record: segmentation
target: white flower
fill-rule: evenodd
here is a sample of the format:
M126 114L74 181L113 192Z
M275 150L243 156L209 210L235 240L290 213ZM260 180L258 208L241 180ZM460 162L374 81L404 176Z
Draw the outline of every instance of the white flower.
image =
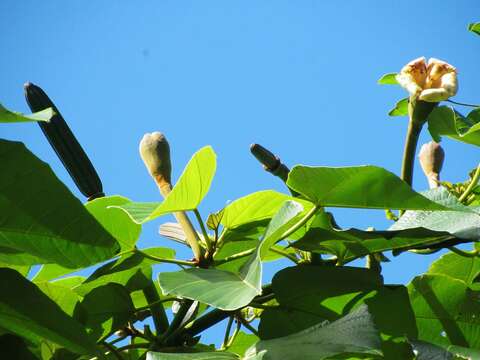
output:
M456 68L445 62L434 58L430 58L427 64L425 57L421 57L410 62L401 69L400 73L396 75L396 79L400 85L408 91L410 95L427 102L439 102L447 99L455 95L458 89Z

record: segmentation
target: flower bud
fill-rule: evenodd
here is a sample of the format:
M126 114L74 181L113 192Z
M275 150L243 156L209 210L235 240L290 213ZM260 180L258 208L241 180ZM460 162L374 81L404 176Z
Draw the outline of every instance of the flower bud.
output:
M432 141L427 143L422 146L419 154L419 158L422 169L424 173L427 178L430 188L435 188L439 186L440 174L445 156L444 151L438 143Z
M140 143L139 149L141 157L150 174L155 180L160 188L167 186L171 186L171 170L170 151L169 144L165 136L159 132L150 133L144 135Z

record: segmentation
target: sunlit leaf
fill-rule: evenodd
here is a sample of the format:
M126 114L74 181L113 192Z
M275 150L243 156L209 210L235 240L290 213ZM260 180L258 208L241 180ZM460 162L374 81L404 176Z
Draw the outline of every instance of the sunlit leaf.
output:
M408 286L411 305L415 315L418 332L418 340L426 341L440 346L453 345L480 349L480 319L478 315L480 312L479 293L470 290L465 282L445 275L424 275L415 278Z
M49 121L52 117L54 115L54 111L50 108L28 115L23 114L18 112L13 112L7 109L0 104L0 123L28 122L41 121Z
M62 346L74 352L84 354L95 354L95 344L87 335L83 327L61 310L59 306L43 293L33 284L12 269L0 268L0 322L3 328L35 342L40 339L46 339Z
M413 190L403 181L394 174L382 168L373 166L339 167L312 167L297 165L291 171L287 182L288 186L311 201L321 206L361 208L400 209L442 210L444 207L431 201Z
M303 211L303 207L298 203L288 200L272 219L265 232L264 237L257 247L255 252L251 255L238 273L234 273L217 269L211 269L193 268L175 272L159 273L159 279L160 285L164 294L175 295L201 302L223 310L233 310L246 305L257 295L261 294L262 260L267 254L270 247L279 240L285 228L297 215Z
M210 146L206 146L195 153L185 168L181 176L171 192L163 202L143 203L132 202L122 205L113 207L119 207L129 214L134 221L138 223L143 223L154 219L162 215L179 211L193 210L199 205L208 192L216 170L216 155Z
M365 353L381 355L380 346L380 337L374 325L373 320L366 306L362 306L357 310L330 324L319 324L297 333L284 337L273 339L260 341L247 351L245 355L245 360L252 359L257 359L259 354L264 353L262 360L274 360L278 359L289 360L295 360L300 358L306 360L315 360L324 359L338 354L347 353Z
M115 205L117 206L125 204L130 202L130 200L121 196L109 196L92 200L85 205L87 209L95 218L119 243L122 251L130 250L134 247L140 235L141 230L141 226L132 221L130 217L125 212L120 209L110 207Z
M403 98L396 103L394 108L389 111L388 115L393 117L394 116L408 116L408 107L409 99L407 98Z
M471 285L476 280L480 274L480 257L467 257L452 253L444 254L444 255L431 264L427 274L442 274L460 280L464 281L467 285Z
M478 23L470 23L468 26L468 30L475 33L475 34L480 35L480 23L476 22Z
M48 165L41 161L24 147L23 143L0 140L0 161L2 165L2 175L0 179L0 252L9 254L13 259L17 251L22 258L23 253L36 257L31 259L31 264L42 263L56 263L64 267L75 268L88 266L110 258L119 250L119 245L109 232L105 230L54 174Z
M428 128L432 138L438 142L442 136L447 136L453 139L475 145L480 146L480 108L477 108L471 112L465 117L463 116L452 108L447 106L442 106L434 109L428 117Z
M384 74L377 82L378 84L389 85L398 85L398 80L397 82L396 77L397 73L386 73L388 74Z
M146 359L149 360L231 360L240 359L237 355L229 352L221 351L216 352L211 352L189 353L168 353L152 352L148 352Z
M444 187L434 189L424 192L425 196L435 201L441 201L451 210L438 212L424 211L406 211L397 222L388 229L392 231L416 228L420 227L434 231L443 232L447 232L454 236L462 239L475 240L480 239L480 209L473 207L467 207L460 204Z

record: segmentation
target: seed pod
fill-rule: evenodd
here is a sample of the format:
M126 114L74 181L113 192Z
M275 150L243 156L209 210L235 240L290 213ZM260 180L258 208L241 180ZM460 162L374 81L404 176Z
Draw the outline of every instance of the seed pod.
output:
M438 143L432 141L423 145L422 146L419 155L420 164L424 173L427 178L430 188L435 188L439 186L440 174L442 167L445 155L444 151Z
M262 165L265 170L280 178L286 184L290 170L286 165L281 162L280 158L262 146L258 144L252 144L250 147L250 151L254 156ZM298 194L290 189L290 191L293 196L297 196Z
M26 100L32 112L40 111L51 107L55 113L49 122L38 122L42 131L81 193L90 200L104 196L101 180L87 155L77 140L57 108L44 91L39 87L31 83L26 83L24 86Z

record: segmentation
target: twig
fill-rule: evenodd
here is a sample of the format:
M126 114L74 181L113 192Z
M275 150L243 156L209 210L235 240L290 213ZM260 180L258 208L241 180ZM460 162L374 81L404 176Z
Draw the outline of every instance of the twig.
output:
M462 203L476 186L479 180L480 176L480 164L479 164L471 181L467 188L458 199Z
M464 103L458 102L448 99L447 101L446 99L446 101L457 105L469 107L480 107L480 105Z

